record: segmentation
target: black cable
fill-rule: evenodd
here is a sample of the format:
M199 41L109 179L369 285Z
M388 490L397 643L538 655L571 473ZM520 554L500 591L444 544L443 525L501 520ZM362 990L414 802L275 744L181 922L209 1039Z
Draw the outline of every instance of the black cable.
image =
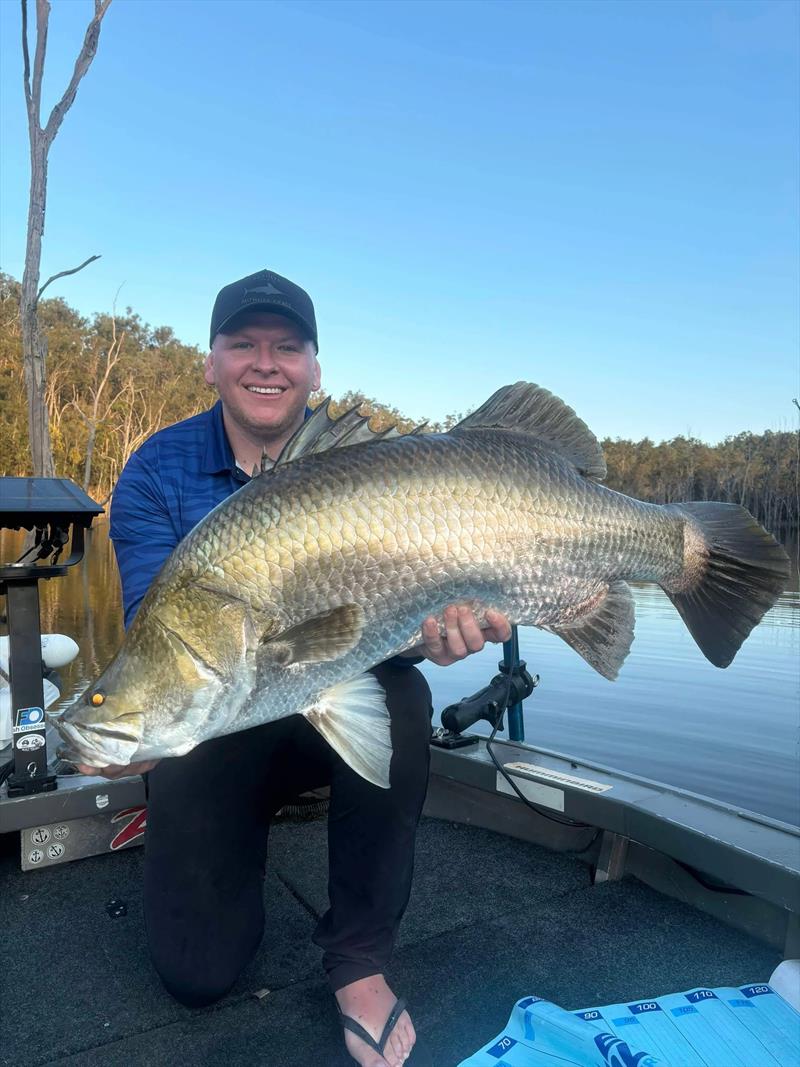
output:
M501 712L486 743L486 749L495 766L520 799L532 810L542 817L560 825L567 826L578 829L592 829L592 825L564 818L559 817L547 812L531 802L521 791L495 756L491 746L497 732L504 713L508 711L512 682L512 671L510 668L507 676L506 691ZM602 832L600 828L596 828L596 834L585 848L579 851L584 851L590 847Z
M709 891L726 895L732 895L753 896L745 890L720 883L716 884L707 880L702 875L697 869L673 857L674 862L704 888Z
M486 741L486 749L495 766L517 795L526 805L542 817L558 824L578 829L596 829L597 833L589 844L584 848L589 848L596 838L603 831L591 825L566 818L561 818L548 812L531 802L521 791L511 777L497 759L491 747L493 741L499 727L495 726L490 736Z
M14 766L14 760L13 758L0 767L0 787L13 772Z
M42 542L45 535L45 529L42 527L35 527L34 540L30 547L24 551L20 557L15 561L14 566L23 562L34 550L38 549L42 546ZM44 555L47 551L41 550L34 559L34 563Z

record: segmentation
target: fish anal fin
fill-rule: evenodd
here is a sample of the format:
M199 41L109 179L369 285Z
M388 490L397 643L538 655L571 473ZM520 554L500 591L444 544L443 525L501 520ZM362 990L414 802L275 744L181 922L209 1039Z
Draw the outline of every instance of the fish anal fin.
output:
M389 715L386 706L384 690L373 674L364 674L322 692L313 705L302 713L350 767L368 781L382 788L389 788L389 775L392 752Z
M546 628L560 637L585 659L588 664L609 680L614 680L629 651L634 635L635 614L633 597L629 586L622 580L611 584L600 598L595 598L585 613L568 622L555 625L549 624Z
M303 663L318 663L337 659L355 647L361 638L365 622L364 610L358 604L346 604L334 608L329 611L308 619L290 628L268 636L263 642L258 656L262 662L267 659L281 666Z
M526 433L536 438L541 444L569 460L581 474L601 481L606 475L607 471L602 449L594 434L567 404L545 389L531 383L519 382L499 389L483 405L452 428L449 433L457 433L482 428L507 429Z

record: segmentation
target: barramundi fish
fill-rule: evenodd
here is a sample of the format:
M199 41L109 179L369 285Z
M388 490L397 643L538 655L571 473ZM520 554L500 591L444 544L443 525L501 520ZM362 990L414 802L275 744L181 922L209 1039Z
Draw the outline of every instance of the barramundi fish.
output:
M706 658L724 668L788 583L789 563L785 552L743 507L709 501L654 506L603 487L606 468L599 442L565 403L538 386L521 382L502 389L446 434L421 433L364 441L364 420L351 413L332 421L324 404L300 429L274 465L215 508L173 551L146 595L118 652L94 686L58 720L65 757L94 767L182 755L206 739L298 713L304 715L354 769L376 785L388 787L391 744L383 691L369 668L420 643L422 620L453 603L469 604L483 622L487 608L498 609L514 623L552 631L609 680L615 678L634 638L634 603L628 581L655 582L672 600Z

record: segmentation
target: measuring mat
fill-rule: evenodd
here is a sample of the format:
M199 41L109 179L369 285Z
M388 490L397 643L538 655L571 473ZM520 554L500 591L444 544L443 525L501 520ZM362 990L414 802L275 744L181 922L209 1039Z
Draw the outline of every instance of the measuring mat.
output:
M525 997L514 1006L506 1030L458 1067L680 1067L785 1067L800 1063L800 1014L769 986L764 984L711 989L700 988L647 1000L570 1012L537 997Z

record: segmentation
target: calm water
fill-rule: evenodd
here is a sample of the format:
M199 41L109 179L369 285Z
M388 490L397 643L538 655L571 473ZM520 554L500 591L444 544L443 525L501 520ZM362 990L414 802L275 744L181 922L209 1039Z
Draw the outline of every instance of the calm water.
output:
M636 639L618 680L612 684L598 675L560 639L531 628L520 629L521 653L531 672L541 674L540 686L526 703L525 720L527 742L645 775L800 825L800 593L787 592L751 635L732 665L724 671L711 666L698 650L668 599L654 586L634 589L637 608ZM122 639L122 615L116 567L103 520L89 535L86 558L65 577L42 583L42 632L61 632L74 637L82 649L79 658L61 672L64 685L59 708L72 701L101 671ZM437 710L481 688L495 675L501 648L495 645L449 669L425 665ZM18 537L0 533L0 561L12 561Z

